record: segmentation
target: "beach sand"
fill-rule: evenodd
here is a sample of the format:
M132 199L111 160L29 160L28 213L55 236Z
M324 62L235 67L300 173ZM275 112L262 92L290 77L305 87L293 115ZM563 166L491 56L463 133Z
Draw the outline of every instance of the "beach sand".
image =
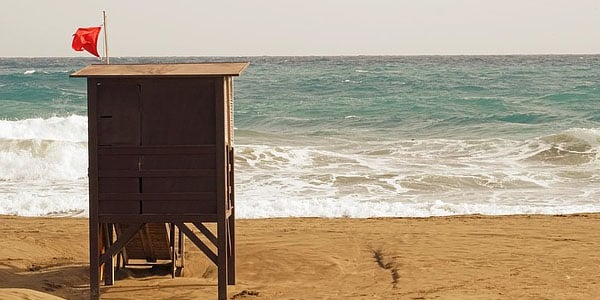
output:
M563 216L466 216L423 218L342 219L320 219L314 218L237 220L237 285L229 287L229 297L235 299L600 299L600 214L580 214ZM36 218L0 216L0 299L89 299L87 218ZM101 285L102 299L216 299L216 269L188 240L184 276L172 279L167 271L152 276L140 276L139 272L118 272L120 279L111 287Z

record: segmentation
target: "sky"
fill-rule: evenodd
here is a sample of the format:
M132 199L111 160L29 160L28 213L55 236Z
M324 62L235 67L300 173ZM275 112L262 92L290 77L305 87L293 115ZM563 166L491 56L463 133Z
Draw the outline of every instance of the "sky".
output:
M218 1L186 0L155 1L150 0L0 0L0 57L88 56L90 54L72 51L71 47L72 35L77 28L102 25L102 10L107 12L108 49L111 57L128 56L211 56L366 55L395 55L546 54L600 54L600 0L316 0L222 0Z

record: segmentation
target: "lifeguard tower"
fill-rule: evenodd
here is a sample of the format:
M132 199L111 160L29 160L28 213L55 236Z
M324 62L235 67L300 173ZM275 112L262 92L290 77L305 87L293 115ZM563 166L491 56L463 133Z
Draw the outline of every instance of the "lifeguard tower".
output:
M99 283L103 276L106 285L113 284L116 257L122 258L124 266L132 259L141 258L150 263L165 259L170 260L174 272L179 255L183 266L183 236L188 238L218 266L218 299L227 299L227 285L235 284L235 235L233 125L233 92L232 77L240 75L249 63L195 63L182 64L90 65L72 74L71 77L87 77L88 103L90 280L91 298L98 299L100 294ZM205 223L216 223L216 235L206 227ZM200 237L192 231L191 225L196 227Z

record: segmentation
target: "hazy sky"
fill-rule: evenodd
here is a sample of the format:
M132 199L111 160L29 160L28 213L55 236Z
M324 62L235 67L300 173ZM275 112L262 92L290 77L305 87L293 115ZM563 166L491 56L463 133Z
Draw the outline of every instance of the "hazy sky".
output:
M131 0L0 0L0 56L83 56L90 55L70 50L72 35L78 27L98 26L102 23L102 9L108 12L109 56L224 56L275 55L376 55L465 54L600 54L600 0L361 0L224 0L216 1L188 0L147 1Z

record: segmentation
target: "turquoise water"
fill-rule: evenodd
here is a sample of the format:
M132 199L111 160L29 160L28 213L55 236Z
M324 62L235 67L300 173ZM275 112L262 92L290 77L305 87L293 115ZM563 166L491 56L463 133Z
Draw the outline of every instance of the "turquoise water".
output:
M353 57L331 58L269 58L255 62L238 84L238 118L240 127L279 132L285 130L308 135L345 135L351 129L353 137L358 130L364 136L394 139L448 137L464 138L513 137L525 138L547 134L576 127L597 129L600 118L598 102L600 95L600 56L541 56L442 57Z
M235 79L235 110L238 214L244 217L318 216L322 217L421 216L479 213L488 214L600 212L600 56L426 56L392 57L360 57L111 58L112 63L250 61L251 65L241 77ZM87 131L85 79L68 78L70 73L97 61L93 59L55 58L0 58L0 142L0 213L27 215L65 214L85 214L87 210Z

